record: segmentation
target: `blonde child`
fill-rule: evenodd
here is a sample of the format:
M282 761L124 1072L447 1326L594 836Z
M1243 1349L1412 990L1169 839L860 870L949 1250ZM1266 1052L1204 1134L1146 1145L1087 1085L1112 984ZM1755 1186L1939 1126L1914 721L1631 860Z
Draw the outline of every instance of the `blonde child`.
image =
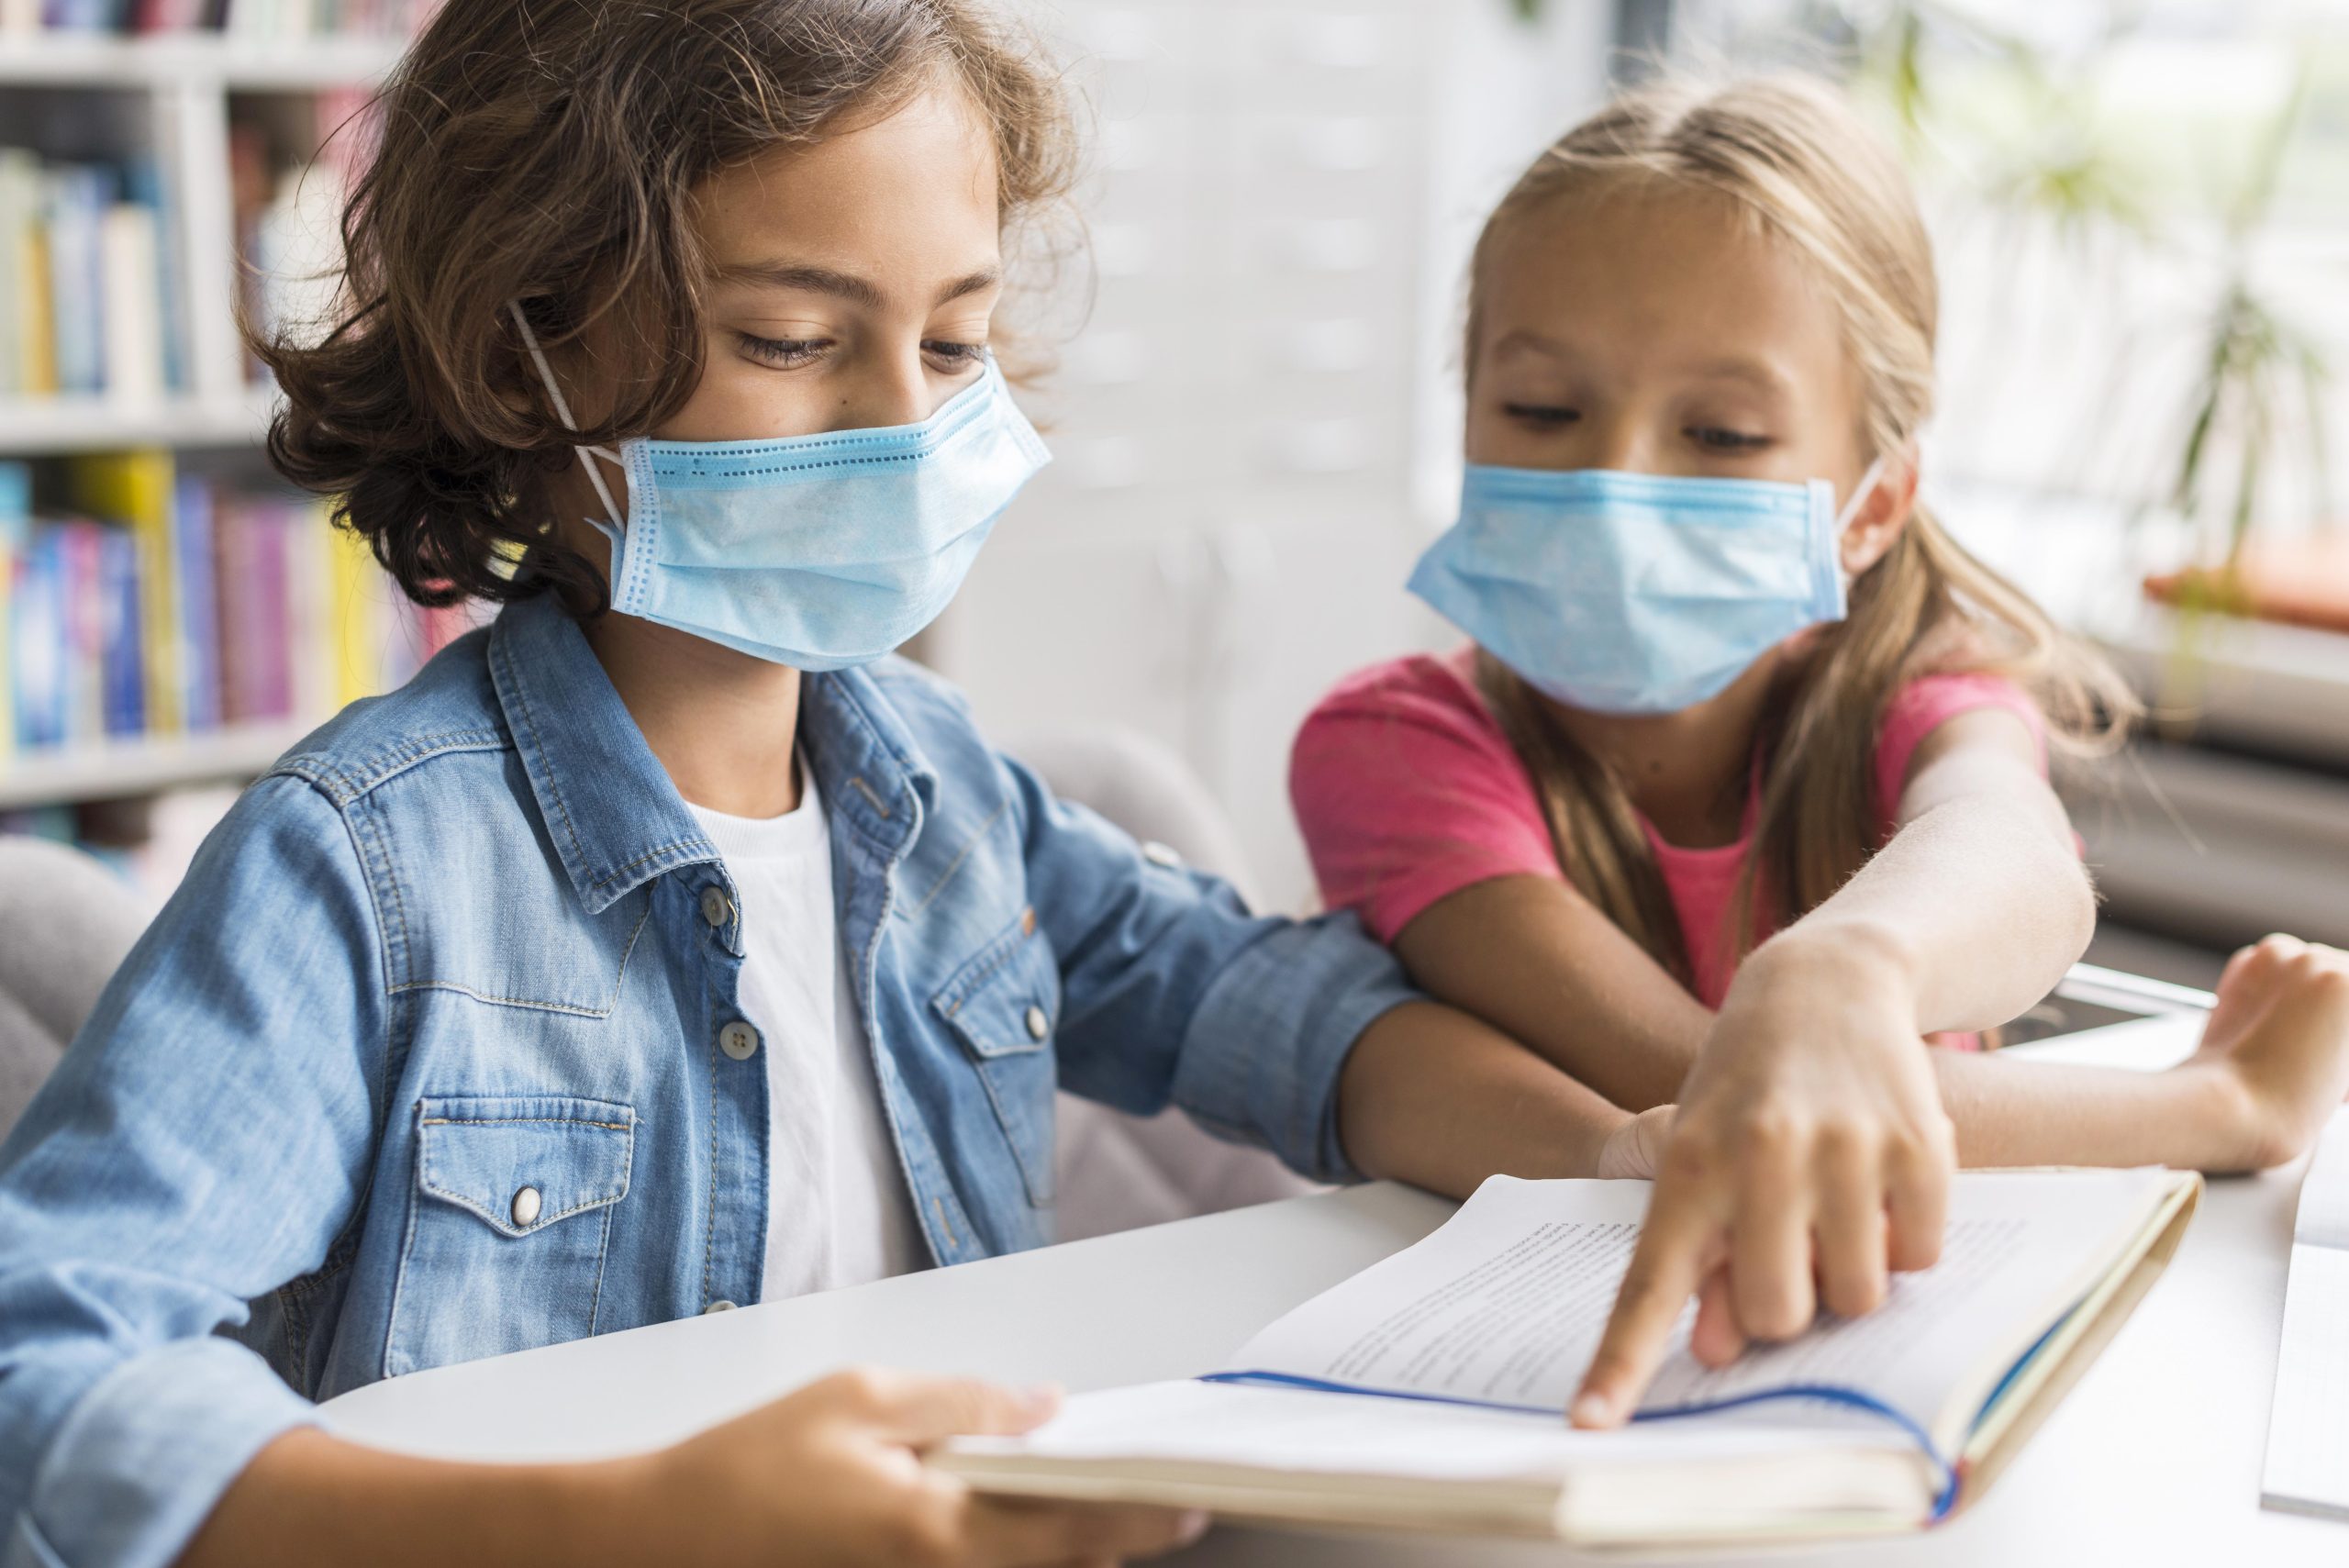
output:
M1467 471L1461 519L1420 560L1411 588L1475 640L1453 653L1400 660L1350 677L1307 719L1294 749L1292 795L1328 903L1358 911L1423 988L1516 1037L1626 1108L1680 1100L1655 1211L1576 1418L1620 1419L1691 1289L1702 1285L1699 1351L1725 1357L1746 1333L1781 1338L1810 1321L1815 1299L1848 1314L1879 1300L1887 1271L1929 1262L1940 1219L1913 1177L1948 1130L1966 1163L2170 1163L2240 1171L2278 1162L2304 1147L2343 1091L2343 977L2337 956L2279 938L2235 961L2200 1056L2164 1075L2020 1069L1964 1050L2043 995L2085 947L2094 899L2045 767L2047 745L2110 746L2135 706L2101 662L1953 541L1917 501L1918 433L1931 408L1936 299L1930 244L1900 172L1830 90L1795 79L1640 89L1567 134L1527 170L1487 222L1474 259L1465 349Z

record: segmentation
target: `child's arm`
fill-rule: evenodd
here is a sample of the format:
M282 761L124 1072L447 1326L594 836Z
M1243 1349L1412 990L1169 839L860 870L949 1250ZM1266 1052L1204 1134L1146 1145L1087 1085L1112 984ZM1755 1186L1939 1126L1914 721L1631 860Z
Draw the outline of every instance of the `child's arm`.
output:
M1667 1106L1632 1117L1470 1015L1425 1001L1397 1006L1373 1023L1348 1054L1339 1087L1341 1129L1348 1156L1359 1172L1464 1198L1494 1173L1527 1177L1650 1176L1671 1115Z
M286 1433L262 1450L227 1491L176 1568L303 1568L328 1560L340 1568L399 1568L417 1562L499 1564L501 1568L659 1562L683 1568L765 1561L829 1565L919 1563L927 1568L998 1568L1153 1555L1195 1539L1205 1519L1152 1508L1033 1505L985 1498L919 1462L918 1451L956 1434L1022 1432L1050 1415L1056 1399L963 1380L853 1371L826 1379L684 1442L651 1454L596 1463L496 1465L442 1462L369 1450L308 1429Z
M1438 903L1406 928L1396 946L1417 984L1528 1044L1618 1104L1644 1108L1674 1097L1715 1024L1710 1014L1565 883L1522 875L1476 884ZM2163 1163L2211 1170L2259 1168L2290 1157L2307 1145L2310 1096L2293 1090L2294 1073L2268 1072L2269 1053L2290 1049L2261 1036L2250 1063L2258 1084L2241 1082L2246 1065L2225 1048L2207 1051L2189 1069L2160 1074L2023 1063L1965 1051L1932 1051L1928 1057L1965 1165ZM1830 917L1866 903L1883 910L1899 893L1875 897L1880 873L1912 859L1909 879L1935 878L1932 862L1948 852L1965 858L1967 792L2038 796L2042 817L2058 810L2011 720L1993 710L1952 719L1920 745L1902 813L1912 825L1844 891L1765 951L1780 957L1795 939L1833 931ZM2315 1018L2330 973L2326 955L2284 940L2239 955L2227 984L2234 1004L2211 1021L2212 1044L2246 1039L2244 997L2276 987L2308 995L2297 1014ZM1792 993L1789 1030L1846 987L1831 984L1832 954L1809 994ZM2043 993L2044 976L2018 984L1985 1016L2011 1015ZM2053 838L2065 864L2035 874L2060 886L2077 877L2065 841ZM2014 960L1986 956L1970 966L1986 970ZM1756 989L1742 976L1737 993Z
M1428 1001L1408 985L1397 961L1344 914L1308 922L1252 917L1228 885L1186 868L1150 858L1132 839L1093 814L1061 802L1027 769L1007 758L1037 937L1048 940L1061 975L1060 1021L1054 1041L1060 1087L1135 1114L1152 1115L1172 1103L1220 1134L1265 1145L1297 1171L1325 1181L1388 1176L1463 1197L1497 1171L1532 1176L1630 1173L1627 1151L1642 1147L1632 1118L1483 1022Z
M1757 1002L1765 991L1784 998L1772 1015L1801 1011L1842 974L1865 969L1871 984L1889 973L1920 1022L1902 1034L1989 1027L2017 1015L2043 996L2084 947L2093 921L2093 897L2069 841L2069 822L2040 773L2034 739L2001 710L1976 710L1946 721L1918 745L1895 839L1838 893L1748 959L1731 995ZM1713 1015L1567 883L1519 875L1473 884L1431 906L1400 932L1396 949L1417 984L1518 1038L1618 1104L1642 1108L1674 1099L1716 1024Z

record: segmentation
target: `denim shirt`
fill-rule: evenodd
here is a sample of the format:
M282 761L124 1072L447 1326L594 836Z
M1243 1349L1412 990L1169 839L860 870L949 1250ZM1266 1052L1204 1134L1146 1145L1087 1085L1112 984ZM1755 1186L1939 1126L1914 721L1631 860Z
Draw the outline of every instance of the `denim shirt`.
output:
M278 762L216 830L0 1154L0 1564L150 1567L172 1562L250 1456L326 1398L378 1378L756 1301L768 1215L767 1065L736 1000L744 944L732 882L572 621L545 599L520 604L445 651L400 693L351 707ZM1251 917L1224 884L1153 861L982 741L959 695L911 664L807 678L799 733L829 808L840 936L898 1158L932 1257L946 1265L1051 1240L1055 1084L1138 1113L1172 1104L1323 1179L1349 1175L1334 1121L1335 1080L1353 1040L1408 992L1390 959L1344 917L1305 924Z

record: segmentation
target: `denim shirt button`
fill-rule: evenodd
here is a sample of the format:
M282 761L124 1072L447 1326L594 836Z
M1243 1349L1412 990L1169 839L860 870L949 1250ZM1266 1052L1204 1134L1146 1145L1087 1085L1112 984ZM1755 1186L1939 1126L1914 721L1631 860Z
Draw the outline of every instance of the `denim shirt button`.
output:
M1040 1041L1045 1038L1049 1030L1049 1018L1041 1006L1030 1005L1026 1011L1024 1022L1027 1031L1032 1040Z
M736 1061L746 1061L755 1054L760 1045L760 1034L749 1022L737 1018L722 1027L718 1034L718 1045L727 1056Z
M513 1223L518 1228L527 1228L538 1218L541 1211L541 1195L535 1186L524 1185L516 1192L511 1199L510 1213Z
M703 1310L703 1316L737 1309L737 1304L728 1299L718 1299L708 1304Z
M1143 843L1141 848L1144 859L1152 864L1163 869L1175 869L1182 866L1183 861L1179 852L1170 846L1161 841L1152 840Z
M706 923L712 928L723 928L732 920L734 913L732 902L721 887L712 884L703 889L699 900L699 910Z

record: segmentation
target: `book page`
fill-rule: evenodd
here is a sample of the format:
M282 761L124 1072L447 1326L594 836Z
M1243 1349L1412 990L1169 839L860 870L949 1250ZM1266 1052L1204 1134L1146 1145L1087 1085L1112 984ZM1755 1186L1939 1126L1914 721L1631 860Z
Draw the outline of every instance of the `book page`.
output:
M1637 1237L1649 1184L1589 1181L1528 1182L1494 1177L1438 1232L1287 1314L1241 1349L1230 1368L1508 1406L1562 1411L1598 1342ZM1987 1385L2088 1291L2155 1199L2162 1172L1969 1173L1957 1178L1942 1263L1924 1273L1896 1277L1887 1304L1863 1319L1828 1321L1787 1344L1754 1349L1723 1370L1705 1369L1687 1351L1688 1311L1642 1409L1700 1406L1788 1386L1827 1385L1866 1393L1932 1430L1956 1395ZM1847 1421L1822 1405L1810 1417Z
M2291 1251L2263 1479L2263 1503L2269 1507L2349 1518L2349 1340L2341 1329L2349 1318L2349 1109L2335 1113L2303 1178Z
M2296 1209L2294 1241L2299 1244L2349 1251L2349 1109L2336 1112L2318 1142L2316 1151L2304 1176Z
M1192 1380L1107 1390L1075 1396L1052 1422L1020 1438L956 1439L961 1452L1035 1454L1066 1458L1135 1456L1292 1470L1389 1474L1425 1480L1558 1479L1573 1469L1665 1460L1682 1462L1783 1455L1798 1447L1848 1453L1857 1447L1915 1454L1911 1441L1881 1421L1854 1438L1770 1418L1764 1410L1738 1421L1658 1423L1610 1432L1580 1431L1557 1419L1529 1420L1523 1415L1437 1403L1376 1400L1289 1388L1220 1385Z

